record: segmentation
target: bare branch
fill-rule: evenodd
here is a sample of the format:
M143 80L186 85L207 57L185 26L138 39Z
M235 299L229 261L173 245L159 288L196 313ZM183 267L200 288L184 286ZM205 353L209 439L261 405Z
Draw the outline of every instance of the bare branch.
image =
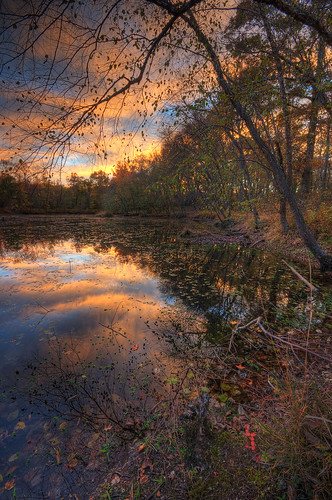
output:
M293 3L291 4L283 0L253 0L257 3L269 5L274 7L293 18L295 20L305 25L313 28L319 33L326 43L332 46L332 32L323 24L321 20L312 13Z

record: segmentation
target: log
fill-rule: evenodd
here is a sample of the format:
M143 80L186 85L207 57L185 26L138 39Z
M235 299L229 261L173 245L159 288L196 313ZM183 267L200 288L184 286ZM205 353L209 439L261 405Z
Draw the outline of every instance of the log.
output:
M317 292L320 290L316 287L305 278L289 264L284 260L282 260L286 265L300 281L301 281L307 286L308 286L311 291Z

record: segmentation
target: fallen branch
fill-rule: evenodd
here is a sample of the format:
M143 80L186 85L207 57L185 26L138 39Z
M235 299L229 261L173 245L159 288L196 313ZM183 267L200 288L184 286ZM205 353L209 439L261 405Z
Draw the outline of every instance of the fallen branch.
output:
M265 238L262 238L254 242L250 245L250 248L252 248L258 244L265 241Z
M298 344L293 343L286 340L275 335L270 332L262 325L261 320L262 322L262 317L259 316L243 326L236 325L232 332L232 335L229 344L228 350L230 350L231 346L234 336L237 331L246 329L250 326L254 324L259 327L260 330L267 336L279 342L292 348L298 349L306 352L321 359L331 362L331 358L326 357ZM258 335L257 333L256 331L256 335Z
M319 291L317 287L316 287L311 283L307 280L297 271L289 264L284 260L282 260L286 265L300 281L301 281L307 286L308 286L311 291L319 292L317 291Z
M239 326L240 322L233 328L231 336L228 347L228 352L230 352L232 345L234 337L234 336L238 330L241 330L246 329L253 324L257 324L257 321L261 319L260 317L257 318L251 321L245 325L241 327Z
M303 347L298 344L295 344L285 340L281 338L276 335L274 335L267 330L266 329L260 322L261 318L257 318L257 325L264 334L276 340L293 348L299 349L304 351L310 354L330 362L332 361L331 358L326 357L319 354L311 350L306 347Z

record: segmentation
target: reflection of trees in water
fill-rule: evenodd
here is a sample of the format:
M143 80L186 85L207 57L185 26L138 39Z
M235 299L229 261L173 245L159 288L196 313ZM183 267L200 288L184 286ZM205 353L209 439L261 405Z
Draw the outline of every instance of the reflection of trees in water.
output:
M164 366L161 361L146 360L144 353L138 356L114 337L112 348L96 347L94 354L87 359L80 351L80 343L50 339L48 345L48 352L45 358L38 357L24 369L22 376L3 391L18 403L29 431L30 444L20 451L17 487L18 498L69 498L68 493L76 493L79 498L88 498L95 493L95 484L89 484L89 480L100 482L111 469L117 466L118 452L124 453L126 443L137 437L142 437L152 417L151 411L160 400L165 391L164 382L165 377ZM24 463L29 460L29 467Z
M121 263L133 261L137 266L148 269L159 276L161 280L161 289L164 294L178 297L188 306L207 314L214 326L223 321L228 321L231 317L240 318L244 316L250 307L256 309L264 302L271 302L275 308L280 304L295 303L298 299L298 293L295 285L289 286L289 273L283 269L278 269L276 261L263 252L241 247L227 246L193 247L178 239L179 227L173 223L136 220L112 220L93 218L68 217L60 218L21 219L17 217L13 228L8 224L2 225L1 247L3 252L13 250L22 252L22 256L38 258L37 243L52 251L56 244L71 240L79 253L86 246L92 246L98 254L108 253L111 248Z
M154 376L153 385L145 383L152 372L151 362L138 363L133 356L128 355L127 364L118 363L114 352L96 353L94 361L88 361L81 357L79 350L73 343L50 340L48 356L44 359L38 358L25 369L24 376L17 380L15 388L8 388L13 400L18 400L22 412L27 412L24 419L27 425L29 443L21 450L16 465L18 469L16 485L17 498L71 498L68 494L77 494L73 498L88 498L95 493L95 488L117 464L120 450L124 453L124 443L144 433L146 420L163 386Z
M24 394L28 391L30 404L38 408L40 412L45 414L57 415L69 422L80 422L98 431L106 425L112 425L113 431L121 434L122 438L130 437L139 431L140 426L136 424L138 419L144 421L162 388L160 380L155 377L151 360L140 361L129 351L126 361L121 357L120 363L117 357L116 349L97 351L93 361L86 360L80 353L80 348L72 343L55 340L50 341L47 358L42 360L38 359L27 367L29 387L20 387ZM123 345L118 343L118 353L124 349Z

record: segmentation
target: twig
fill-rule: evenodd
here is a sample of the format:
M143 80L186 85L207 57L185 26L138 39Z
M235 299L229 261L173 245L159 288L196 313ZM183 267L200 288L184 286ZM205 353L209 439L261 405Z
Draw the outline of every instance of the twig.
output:
M305 415L304 419L305 418L307 418L323 421L324 423L328 422L328 423L332 424L332 421L326 418L322 417L309 415Z
M266 238L262 238L254 242L250 245L250 248L252 248L258 244L266 240L264 239Z
M45 307L36 300L35 299L36 304L42 308L48 313L51 311Z
M104 324L103 324L100 322L98 322L100 325L110 330L116 334L118 334L125 338L128 338L125 335L118 331L117 331L110 326L108 326Z
M328 358L308 349L297 344L292 343L281 338L275 335L274 335L264 328L264 326L258 321L262 318L258 318L257 322L257 326L260 328L263 333L272 338L291 347L302 350L327 361L332 362L331 358Z
M245 325L241 327L237 326L239 325L239 323L233 328L229 343L228 348L228 352L230 352L234 337L234 336L238 330L241 330L246 329L250 326L255 323L257 323L258 319L262 319L260 318L256 318Z
M284 260L282 260L286 265L300 281L301 281L307 286L308 286L311 291L319 292L318 288L313 285L307 280L297 271L289 264Z
M151 500L153 499L155 494L156 494L163 484L164 483L164 479L153 492L152 492L150 496L148 496L146 500Z

